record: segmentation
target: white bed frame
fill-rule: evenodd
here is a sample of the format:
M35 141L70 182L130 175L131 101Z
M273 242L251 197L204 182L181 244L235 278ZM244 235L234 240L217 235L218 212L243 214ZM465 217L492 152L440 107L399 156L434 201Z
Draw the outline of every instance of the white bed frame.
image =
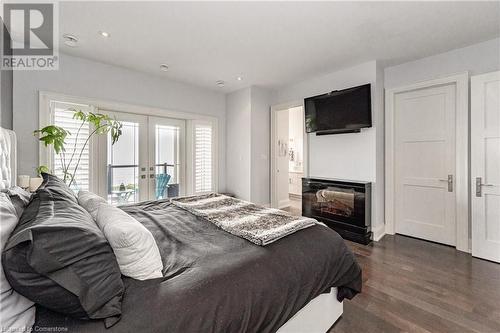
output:
M337 288L332 288L330 293L326 294L321 294L312 300L284 324L276 333L326 333L340 317L343 313L343 302L339 302L337 299Z
M278 331L278 333L325 333L339 319L343 312L343 303L337 301L337 288L332 288L330 293L319 295L311 301L284 324ZM17 159L16 136L13 131L0 128L0 188L7 188L15 185L17 176Z

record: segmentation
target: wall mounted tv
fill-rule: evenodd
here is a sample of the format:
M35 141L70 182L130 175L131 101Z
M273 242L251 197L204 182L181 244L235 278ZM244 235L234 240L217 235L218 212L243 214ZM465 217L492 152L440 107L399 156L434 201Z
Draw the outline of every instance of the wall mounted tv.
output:
M362 128L372 127L371 106L371 85L367 84L347 89L334 91L324 94L307 98L304 100L305 110L305 125L307 133L316 132L316 135L334 134L360 132Z

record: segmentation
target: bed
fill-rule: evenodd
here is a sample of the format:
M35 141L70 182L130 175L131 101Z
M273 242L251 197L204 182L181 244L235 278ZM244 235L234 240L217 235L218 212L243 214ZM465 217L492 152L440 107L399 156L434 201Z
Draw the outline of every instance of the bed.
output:
M318 225L302 230L266 246L258 246L224 231L204 219L195 216L165 200L138 203L122 207L124 211L142 223L153 235L159 247L164 267L162 278L143 281L123 277L125 288L120 322L106 329L101 320L79 320L56 313L42 307L37 307L35 327L39 330L63 329L68 332L231 332L326 332L342 314L342 300L353 296L361 290L361 271L353 256L339 235L325 226ZM15 180L15 172L11 170L7 174ZM2 163L2 168L10 168L10 163ZM12 148L10 157L16 153ZM10 140L13 147L16 140ZM7 132L2 129L2 137Z

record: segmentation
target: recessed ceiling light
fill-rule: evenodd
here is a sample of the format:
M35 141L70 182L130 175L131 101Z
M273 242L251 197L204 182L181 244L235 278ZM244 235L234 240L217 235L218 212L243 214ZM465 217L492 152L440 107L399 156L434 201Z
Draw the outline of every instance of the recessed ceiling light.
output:
M107 38L111 36L110 35L108 32L104 31L99 31L99 34L103 37Z
M162 71L167 71L169 70L169 66L166 64L162 64L161 63L160 68Z
M216 80L216 85L221 88L223 88L225 86L225 82L222 80L218 80L217 82Z
M76 36L69 34L63 34L64 44L70 47L76 47L78 42L78 38Z
M238 81L242 81L243 79L243 77L239 76L235 79Z

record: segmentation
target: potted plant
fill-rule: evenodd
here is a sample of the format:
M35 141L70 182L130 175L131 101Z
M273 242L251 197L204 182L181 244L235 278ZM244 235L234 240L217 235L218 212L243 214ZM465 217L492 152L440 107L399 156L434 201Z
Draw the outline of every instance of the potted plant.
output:
M67 109L74 112L73 118L81 121L80 125L75 135L75 142L72 153L66 157L66 137L73 134L63 128L55 125L50 125L34 131L34 135L38 136L39 140L46 146L52 145L56 154L60 159L62 167L61 172L63 176L63 180L70 188L74 183L75 177L83 154L92 137L99 135L106 135L110 133L113 145L117 142L122 133L122 123L107 115L98 113L86 112L74 109ZM81 129L86 125L90 125L90 132L85 139L84 145L78 150L77 145L78 139L81 134ZM39 174L50 171L46 166L41 166L36 169Z

